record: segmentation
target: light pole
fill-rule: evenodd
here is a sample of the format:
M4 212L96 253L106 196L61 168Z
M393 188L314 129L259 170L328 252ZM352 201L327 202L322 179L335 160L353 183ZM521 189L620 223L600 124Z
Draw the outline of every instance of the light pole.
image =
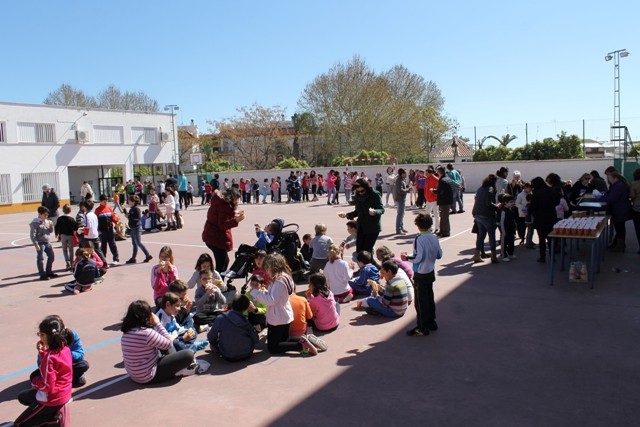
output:
M625 48L608 53L605 57L605 61L614 60L614 111L613 134L612 142L613 141L620 143L620 135L621 131L620 126L620 64L619 66L620 57L626 57L630 54Z
M172 137L172 158L174 165L174 173L177 174L178 164L179 163L178 158L178 152L176 142L175 133L176 135L175 128L175 120L174 122L175 111L179 110L179 106L174 104L166 105L165 104L164 111L171 111Z

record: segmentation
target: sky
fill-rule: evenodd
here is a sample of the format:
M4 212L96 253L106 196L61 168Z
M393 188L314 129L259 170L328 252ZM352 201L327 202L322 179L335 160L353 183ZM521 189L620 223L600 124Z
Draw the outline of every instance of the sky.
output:
M344 0L300 1L175 1L155 0L65 1L3 0L0 23L2 38L0 77L0 102L41 103L48 94L65 82L93 96L112 83L124 90L143 91L164 105L178 104L177 120L180 125L195 120L201 131L208 132L207 120L219 120L238 115L237 108L254 104L285 107L288 117L298 111L298 101L306 85L338 63L346 63L358 54L374 71L383 72L398 64L438 85L445 100L445 113L459 122L458 135L472 139L509 133L518 137L513 146L555 135L563 130L603 141L609 140L614 104L614 65L603 57L613 50L627 49L631 55L620 59L620 99L622 124L628 126L634 140L640 138L640 38L638 31L639 2L611 0L606 2L543 0L535 2L493 1Z

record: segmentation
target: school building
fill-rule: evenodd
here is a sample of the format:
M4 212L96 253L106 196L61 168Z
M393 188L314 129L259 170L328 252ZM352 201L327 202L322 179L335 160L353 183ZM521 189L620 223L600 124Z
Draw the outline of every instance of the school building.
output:
M166 113L141 112L9 103L0 102L0 213L35 211L42 198L42 186L47 183L56 191L62 205L67 202L79 202L82 181L88 181L92 188L96 199L100 193L110 194L116 182L132 179L157 179L169 169L175 171L178 160L178 135L173 115Z

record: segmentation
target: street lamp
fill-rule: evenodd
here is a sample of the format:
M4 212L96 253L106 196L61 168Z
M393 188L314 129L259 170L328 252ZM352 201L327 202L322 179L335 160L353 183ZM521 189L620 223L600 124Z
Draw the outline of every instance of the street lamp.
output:
M614 109L613 136L612 141L620 142L620 136L621 132L620 125L620 64L619 66L620 57L625 57L629 56L629 52L625 48L608 53L605 57L605 61L609 61L614 60Z
M164 111L171 111L172 137L172 158L174 165L174 171L177 175L178 157L178 152L176 142L175 133L175 120L174 122L175 111L180 110L178 105L171 104L166 106L165 104Z

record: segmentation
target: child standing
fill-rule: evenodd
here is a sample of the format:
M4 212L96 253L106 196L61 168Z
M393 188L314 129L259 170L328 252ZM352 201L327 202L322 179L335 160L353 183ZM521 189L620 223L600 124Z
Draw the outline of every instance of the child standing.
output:
M160 300L168 290L169 284L178 278L178 272L177 268L174 264L174 259L172 254L172 250L168 245L161 248L159 255L159 263L152 268L151 273L151 286L154 292L153 295L154 301L159 308Z
M433 221L430 215L420 213L416 217L414 222L420 233L414 240L414 251L410 256L405 252L400 253L402 261L409 261L417 266L413 276L416 303L415 304L417 315L417 325L406 333L410 336L421 336L428 335L430 331L434 331L438 329L436 321L435 306L435 302L433 290L433 284L435 280L435 262L442 257L442 252L437 237L430 233Z
M147 263L153 258L141 241L141 211L139 207L140 200L139 196L134 195L134 196L129 197L128 203L130 208L127 214L133 250L132 257L126 261L126 264L131 264L136 263L137 252L139 247L145 255L145 258L143 262Z
M339 325L339 321L340 317L336 308L336 302L333 294L327 285L327 281L323 275L315 273L309 277L309 287L306 294L312 313L312 320L307 321L311 326L318 331L327 332L335 330Z
M174 217L175 207L175 199L173 193L171 189L165 189L165 198L164 202L167 225L165 232L172 229L175 230L177 229L176 224Z
M148 208L149 214L151 221L151 232L155 232L159 231L158 226L158 213L159 199L154 188L152 188L148 191L150 191L148 201Z
M19 402L28 407L14 422L15 427L53 424L58 417L58 413L71 398L73 373L71 352L69 346L73 341L73 333L67 329L57 316L47 316L39 325L38 334L39 339L36 345L40 362L39 369L31 374L31 389L21 392L18 397Z
M310 245L313 251L310 263L310 273L313 274L323 269L328 260L328 248L333 242L331 238L326 235L327 227L323 224L316 224L315 229L315 237L311 240Z
M208 334L208 338L211 344L211 348L217 350L224 359L228 361L237 361L247 359L252 355L256 345L259 340L257 332L243 315L243 313L250 308L250 301L246 295L239 295L232 303L231 310L225 313L217 318Z
M71 264L74 258L74 237L78 227L76 220L70 216L71 210L70 204L66 204L62 207L63 215L59 217L54 227L55 233L61 242L63 254L66 264L67 271L71 271Z
M514 254L514 246L516 230L516 223L515 216L513 212L514 202L513 196L505 193L502 197L502 205L498 212L499 220L499 224L501 232L501 242L502 262L508 262L512 259L517 258Z
M55 259L55 255L50 240L50 236L54 231L54 225L52 221L48 219L49 213L49 209L41 205L37 210L39 216L31 221L30 226L30 237L37 253L37 264L40 280L48 280L59 276L52 271L52 266ZM44 266L44 254L47 254L47 259L46 270Z
M328 262L325 266L323 273L329 288L337 302L342 303L347 303L353 299L353 291L349 283L352 273L348 263L341 258L342 251L335 243L329 247L329 254Z
M260 193L262 197L262 203L265 204L267 203L267 195L269 194L270 188L268 178L265 178L260 188Z

